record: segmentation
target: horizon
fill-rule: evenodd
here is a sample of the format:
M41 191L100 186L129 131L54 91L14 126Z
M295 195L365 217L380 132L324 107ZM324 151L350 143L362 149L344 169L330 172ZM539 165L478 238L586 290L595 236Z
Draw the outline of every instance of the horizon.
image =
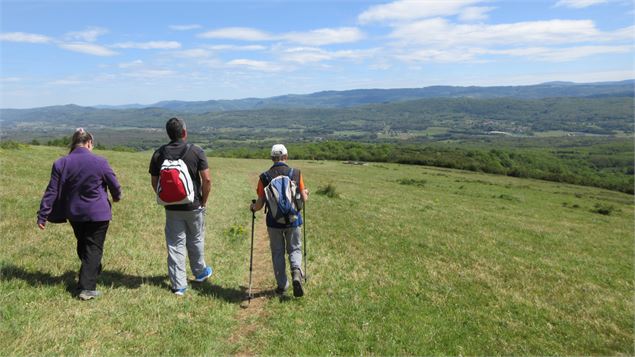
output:
M219 2L125 1L93 3L50 1L21 2L11 0L2 2L0 108L20 109L72 104L83 106L149 105L163 101L198 101L260 98L363 89L423 88L433 86L521 86L557 82L589 83L623 81L634 78L633 3L627 0L546 0L517 2L508 0L402 1Z
M265 99L288 96L299 96L315 94L325 92L341 92L361 90L384 90L417 89L423 89L433 87L455 87L466 88L475 87L479 88L510 87L514 85L502 85L480 86L467 85L463 86L447 85L436 85L421 87L399 88L360 88L345 90L332 90L326 89L308 93L289 93L276 96L266 97L247 97L231 99L223 99L215 98L189 101L191 100L172 99L164 100L151 103L136 103L110 104L96 104L82 105L74 103L66 103L49 105L38 107L15 108L11 107L0 107L0 110L7 110L34 109L50 107L65 106L76 106L100 109L120 109L117 107L130 106L141 106L144 108L148 108L156 104L164 102L189 102L224 101L254 99ZM560 83L568 85L597 85L626 82L630 81L635 83L635 78L627 78L622 80L610 81L588 82L556 81L551 81L515 86L518 87L545 85L556 83ZM133 110L138 108L129 108Z

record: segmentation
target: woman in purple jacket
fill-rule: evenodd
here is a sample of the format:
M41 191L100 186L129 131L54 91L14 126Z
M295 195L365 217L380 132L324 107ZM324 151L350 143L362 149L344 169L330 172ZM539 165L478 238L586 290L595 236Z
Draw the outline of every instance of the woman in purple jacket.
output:
M121 188L112 169L105 158L92 154L93 146L93 136L80 127L73 133L70 154L55 161L52 168L50 181L41 202L37 224L44 231L47 219L53 221L52 216L59 216L69 220L77 240L77 253L81 261L81 267L79 273L78 291L80 300L89 300L101 295L96 289L96 280L102 269L101 263L105 238L109 223L112 218L111 207L107 191L110 190L114 202L118 202L121 197ZM59 212L51 214L54 206Z

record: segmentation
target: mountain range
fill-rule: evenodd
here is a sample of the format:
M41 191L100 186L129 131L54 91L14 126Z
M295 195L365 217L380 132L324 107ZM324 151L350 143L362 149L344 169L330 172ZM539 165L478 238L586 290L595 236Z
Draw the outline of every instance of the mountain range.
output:
M551 82L534 85L520 86L499 86L487 87L469 86L465 87L457 86L432 86L420 88L380 89L360 89L341 91L324 91L301 95L293 94L264 98L249 98L229 100L187 101L172 100L147 105L139 104L115 105L97 105L88 107L103 110L122 110L156 108L182 113L200 113L245 110L273 109L310 108L346 108L369 104L390 103L429 98L471 98L478 99L499 98L503 97L521 99L537 99L555 97L574 97L635 96L635 79L615 82L581 83L563 82ZM72 108L69 106L54 106L19 110L55 111L60 108ZM10 120L15 110L2 109L2 121Z

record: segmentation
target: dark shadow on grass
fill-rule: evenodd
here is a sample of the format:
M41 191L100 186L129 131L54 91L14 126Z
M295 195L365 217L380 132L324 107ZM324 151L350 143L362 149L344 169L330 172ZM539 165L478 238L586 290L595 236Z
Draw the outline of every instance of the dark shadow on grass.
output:
M217 285L212 284L208 282L192 282L191 288L197 291L202 294L208 295L215 298L224 300L228 302L233 303L239 304L247 296L246 291L242 289L228 288Z
M294 300L291 296L285 294L281 295L276 293L274 289L269 289L267 290L261 290L253 293L252 299L261 298L271 299L278 298L280 302L284 303ZM248 300L248 286L240 286L241 292L241 300Z
M227 302L239 304L248 299L248 287L240 286L240 289L230 288L226 288L221 286L208 283L202 283L192 282L192 289L204 294L227 301ZM269 299L276 296L275 291L271 289L269 290L264 290L256 292L253 292L252 299L264 297Z
M0 268L0 280L22 280L35 287L45 285L49 286L64 285L67 291L73 295L77 295L77 278L78 272L74 271L69 271L57 276L48 273L37 271L28 271L21 267L13 265L5 265ZM170 289L166 281L166 276L151 276L143 277L135 276L116 271L103 271L98 279L98 284L118 288L136 289L145 284Z
M74 296L77 296L77 280L78 272L74 271L68 271L60 275L53 275L49 273L38 271L28 271L21 267L9 264L0 266L0 281L18 280L22 280L35 287L42 286L49 286L64 285L67 292ZM143 285L150 285L159 287L169 291L170 286L166 275L144 276L136 276L116 271L105 270L100 274L97 284L114 288L138 289ZM247 294L247 289L241 286L241 289L227 288L206 282L200 283L192 282L192 288L204 294L230 302L239 304ZM274 294L273 290L258 292L258 296L270 295Z

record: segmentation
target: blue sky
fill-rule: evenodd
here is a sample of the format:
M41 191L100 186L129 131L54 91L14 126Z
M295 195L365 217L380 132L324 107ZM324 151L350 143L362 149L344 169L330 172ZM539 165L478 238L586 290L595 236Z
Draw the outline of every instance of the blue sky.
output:
M1 7L0 47L1 51L0 108L22 108L74 103L79 105L153 103L162 100L189 100L230 99L308 93L324 90L419 87L434 85L519 85L555 81L591 82L634 79L634 10L632 0L535 0L529 1L487 0L313 1L34 1L2 0Z

